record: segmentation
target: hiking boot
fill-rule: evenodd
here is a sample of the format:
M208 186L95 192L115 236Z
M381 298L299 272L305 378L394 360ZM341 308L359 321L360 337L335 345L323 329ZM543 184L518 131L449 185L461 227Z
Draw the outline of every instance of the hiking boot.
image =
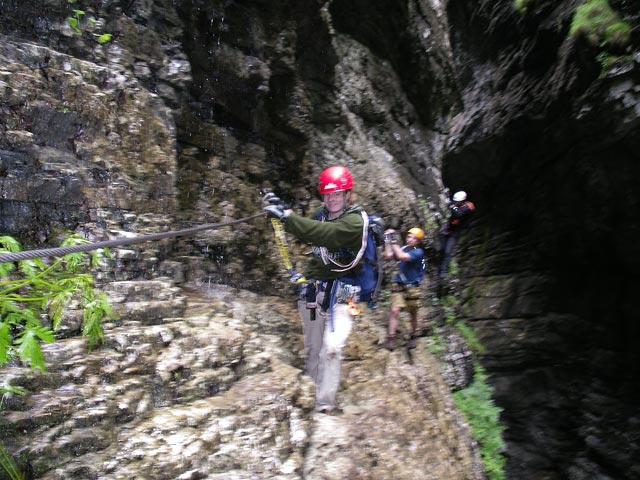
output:
M395 335L391 336L388 336L387 339L385 346L386 349L390 351L393 351L395 347Z
M406 347L407 345L407 349L415 349L416 347L416 337L412 336L408 341Z
M317 406L315 409L316 412L331 416L334 416L339 415L343 413L343 411L340 407L336 406L333 406L324 405L320 406Z

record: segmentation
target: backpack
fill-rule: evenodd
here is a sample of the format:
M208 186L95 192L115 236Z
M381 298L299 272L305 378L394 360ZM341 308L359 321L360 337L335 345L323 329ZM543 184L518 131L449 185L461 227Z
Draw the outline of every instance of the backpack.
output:
M360 287L360 300L367 302L370 308L375 308L376 303L382 280L382 259L379 254L378 247L384 244L384 236L385 224L383 219L376 215L368 215L358 207L353 207L363 216L363 220L366 219L367 225L366 245L363 252L359 251L353 262L359 265L357 272L353 272L353 265L335 265L344 268L338 271L350 272L338 278L346 283ZM316 217L317 220L323 220L324 216L321 210ZM359 259L363 260L358 263Z
M384 221L381 217L374 215L368 215L368 225L367 242L360 266L360 271L341 277L341 280L360 287L360 300L367 302L370 308L375 308L382 281L383 275L382 259L378 251L378 247L384 244L384 235L385 225Z

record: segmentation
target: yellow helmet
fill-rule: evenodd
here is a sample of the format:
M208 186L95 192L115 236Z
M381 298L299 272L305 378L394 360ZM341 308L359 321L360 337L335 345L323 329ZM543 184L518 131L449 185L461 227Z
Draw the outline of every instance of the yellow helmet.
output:
M418 240L422 240L424 236L424 231L421 229L417 227L416 227L409 229L407 232L413 234Z

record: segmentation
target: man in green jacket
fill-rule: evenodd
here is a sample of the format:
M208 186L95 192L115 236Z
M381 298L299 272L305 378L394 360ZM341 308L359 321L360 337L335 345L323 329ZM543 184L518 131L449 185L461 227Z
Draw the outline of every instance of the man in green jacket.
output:
M348 284L344 277L352 274L359 268L366 245L368 229L368 216L359 206L350 207L353 180L349 170L341 166L333 166L324 170L319 177L319 190L324 206L312 220L296 214L273 194L267 194L263 200L271 204L263 209L268 217L277 218L284 222L285 230L305 242L312 244L313 255L302 272L308 281L298 303L303 327L306 357L305 371L316 383L316 411L328 413L336 410L336 396L339 384L341 363L341 353L353 325L353 317L360 313L357 304L360 287ZM318 305L316 310L308 308L309 303Z

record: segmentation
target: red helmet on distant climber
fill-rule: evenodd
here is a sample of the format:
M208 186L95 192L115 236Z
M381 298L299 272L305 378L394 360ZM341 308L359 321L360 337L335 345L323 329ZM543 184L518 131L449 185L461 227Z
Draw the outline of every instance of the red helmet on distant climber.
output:
M346 167L340 166L333 166L324 170L319 177L319 184L318 189L320 194L322 195L330 193L349 190L353 188L353 181L351 173Z

